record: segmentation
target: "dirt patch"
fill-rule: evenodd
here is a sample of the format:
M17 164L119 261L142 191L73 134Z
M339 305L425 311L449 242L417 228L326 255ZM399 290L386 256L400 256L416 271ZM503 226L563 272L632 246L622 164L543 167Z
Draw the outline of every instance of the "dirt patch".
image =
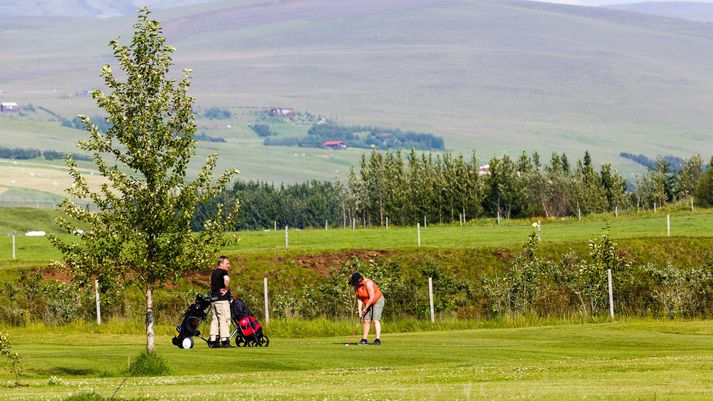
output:
M509 261L512 257L512 251L508 249L497 249L493 251L493 255L501 261Z
M291 260L298 266L310 269L319 275L325 277L327 276L330 268L340 265L350 260L355 256L362 260L367 260L387 256L394 252L387 250L355 250L347 252L329 253L314 255L304 255L296 256Z

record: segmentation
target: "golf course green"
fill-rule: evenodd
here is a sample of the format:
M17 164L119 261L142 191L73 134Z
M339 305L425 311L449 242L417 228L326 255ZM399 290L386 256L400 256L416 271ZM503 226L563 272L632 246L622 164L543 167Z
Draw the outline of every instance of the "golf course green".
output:
M188 351L170 345L170 336L157 337L157 350L172 368L169 376L123 378L128 363L142 348L144 339L141 335L72 333L66 330L14 328L9 331L15 340L14 348L23 356L25 371L21 387L0 387L0 400L50 400L94 392L108 399L115 392L120 399L192 400L350 400L354 399L493 400L507 399L544 400L705 400L713 398L713 321L657 321L626 320L612 322L411 333L389 333L387 321L382 346L357 346L354 339L348 347L349 333L339 337L273 338L268 348L209 349L202 341ZM0 378L9 383L12 377L4 371Z

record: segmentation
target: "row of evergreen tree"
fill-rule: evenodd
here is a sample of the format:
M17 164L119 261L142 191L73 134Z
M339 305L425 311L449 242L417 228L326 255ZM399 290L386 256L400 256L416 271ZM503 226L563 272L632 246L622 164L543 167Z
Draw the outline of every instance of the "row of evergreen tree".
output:
M4 159L23 160L27 160L43 158L47 160L53 160L64 159L67 153L51 150L42 150L34 148L11 148L0 146L0 158ZM90 156L84 154L72 153L73 158L76 160L82 160L87 161L92 160Z
M538 154L522 153L517 159L506 155L493 157L482 167L474 152L469 158L451 153L433 154L417 153L413 150L405 155L400 151L363 154L360 163L352 168L344 181L337 179L334 183L317 181L281 186L258 182L238 182L213 202L201 206L193 221L193 228L199 230L218 202L230 203L231 199L239 198L241 206L236 229L255 229L290 226L298 228L332 226L381 226L389 223L393 225L414 225L418 222L443 223L487 217L516 218L540 216L545 218L583 215L625 209L648 209L685 199L695 199L699 206L713 206L713 170L706 166L698 154L683 161L680 171L672 169L668 161L659 158L655 167L632 182L628 182L608 163L596 169L588 152L572 165L565 153L553 153L547 165L542 163Z

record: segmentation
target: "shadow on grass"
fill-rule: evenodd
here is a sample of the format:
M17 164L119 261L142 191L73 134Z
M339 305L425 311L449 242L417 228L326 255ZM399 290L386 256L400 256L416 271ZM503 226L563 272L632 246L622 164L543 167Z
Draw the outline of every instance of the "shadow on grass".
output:
M96 369L82 369L62 367L56 367L49 369L33 369L33 371L39 375L50 376L82 376L95 375L101 372Z

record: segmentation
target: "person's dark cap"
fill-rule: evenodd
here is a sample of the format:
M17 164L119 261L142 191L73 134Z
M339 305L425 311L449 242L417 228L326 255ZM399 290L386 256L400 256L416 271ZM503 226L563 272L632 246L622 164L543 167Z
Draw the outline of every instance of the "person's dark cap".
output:
M359 285L359 281L362 277L362 275L360 273L356 272L351 277L349 281L349 284L354 287L356 287Z

